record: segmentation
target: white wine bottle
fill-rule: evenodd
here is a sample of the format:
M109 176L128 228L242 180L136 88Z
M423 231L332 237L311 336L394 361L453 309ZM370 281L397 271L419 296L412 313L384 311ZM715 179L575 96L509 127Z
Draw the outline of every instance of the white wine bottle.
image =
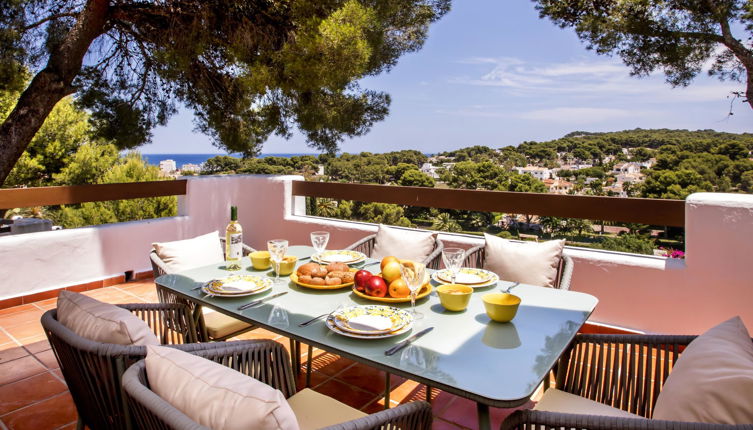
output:
M241 270L242 252L242 245L243 241L242 236L242 228L237 219L237 206L231 206L231 218L230 222L226 228L225 241L225 252L226 268L229 270Z

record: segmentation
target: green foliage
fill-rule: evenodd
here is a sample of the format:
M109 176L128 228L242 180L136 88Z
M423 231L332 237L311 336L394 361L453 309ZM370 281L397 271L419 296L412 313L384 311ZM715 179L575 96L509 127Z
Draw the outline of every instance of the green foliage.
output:
M432 228L434 230L448 232L458 232L462 231L462 228L458 222L454 220L450 214L445 212L442 212L433 219Z
M605 55L617 54L631 70L633 75L646 76L659 69L664 71L667 82L674 86L686 86L702 71L707 62L714 63L708 73L719 78L745 82L746 74L753 74L753 51L740 40L749 39L753 30L753 16L750 0L685 1L680 0L645 1L641 0L613 1L592 0L572 1L548 0L534 0L541 17L547 17L562 27L573 27L579 38L586 42L588 48ZM753 107L753 81L748 77L747 94L749 104ZM742 35L733 35L738 30Z
M372 202L372 203L363 204L356 211L358 219L368 222L407 227L411 227L412 223L405 217L403 208L398 205Z
M643 236L631 234L626 234L614 237L605 237L599 244L600 248L608 250L632 253L652 255L655 246L654 241Z
M398 185L404 186L408 186L427 187L432 188L436 185L434 179L427 175L417 170L413 169L412 170L408 170L404 173L402 175L398 181Z
M240 159L226 155L219 155L221 156L216 156L209 159L203 164L201 174L204 175L209 174L232 173L241 168L242 163Z
M675 199L683 199L694 192L707 191L712 191L713 187L711 183L705 180L702 175L692 170L685 169L677 171L667 170L653 171L648 174L645 181L642 185L641 196L652 198Z
M59 173L54 176L55 183L61 185L79 185L101 183L102 180L119 160L119 155L116 147L111 144L89 143L84 143L71 158L68 164Z

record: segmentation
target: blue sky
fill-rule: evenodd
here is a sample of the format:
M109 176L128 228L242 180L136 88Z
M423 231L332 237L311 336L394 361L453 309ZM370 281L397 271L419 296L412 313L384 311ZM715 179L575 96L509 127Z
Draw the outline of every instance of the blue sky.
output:
M381 152L404 149L416 149L430 153L474 145L497 147L516 145L522 141L554 139L574 130L613 131L636 128L712 129L733 132L753 132L753 108L737 102L732 117L726 116L730 105L729 92L744 88L741 84L700 76L688 88L673 88L665 83L662 73L643 79L629 77L629 70L616 58L601 56L587 50L571 29L560 29L547 20L539 19L532 2L525 0L455 0L451 11L431 28L427 42L420 52L405 55L389 73L362 80L362 87L388 92L393 99L388 119L375 125L367 135L343 141L340 149L345 152ZM207 137L193 131L191 111L181 111L168 125L155 130L153 143L140 148L143 153L219 153ZM272 136L262 150L266 153L313 152L299 134L287 140Z

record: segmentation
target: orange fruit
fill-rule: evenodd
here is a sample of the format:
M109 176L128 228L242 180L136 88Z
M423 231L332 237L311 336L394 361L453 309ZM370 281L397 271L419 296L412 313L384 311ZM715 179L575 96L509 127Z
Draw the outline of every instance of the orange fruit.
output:
M389 295L394 298L402 298L407 297L411 294L407 284L402 278L398 278L389 284Z
M385 266L389 263L394 261L395 262L399 263L399 261L396 257L392 256L386 256L388 257L384 257L381 262L380 268L383 272Z

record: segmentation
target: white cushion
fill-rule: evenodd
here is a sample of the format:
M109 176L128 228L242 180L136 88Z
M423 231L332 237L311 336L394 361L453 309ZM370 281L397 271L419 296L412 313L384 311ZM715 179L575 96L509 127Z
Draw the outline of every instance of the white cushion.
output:
M153 248L166 265L168 273L175 273L210 264L224 261L224 255L217 231L190 239L152 244Z
M82 294L64 290L59 292L57 303L57 318L59 322L80 336L96 342L126 345L159 345L159 341L145 322L127 310L114 305L102 302Z
M484 268L497 274L503 280L538 286L554 287L565 242L564 240L554 240L541 243L528 242L518 243L488 234L484 234L486 242L485 247L485 259Z
M594 415L627 418L644 418L641 416L634 414L582 397L553 388L549 388L544 394L541 399L533 409L543 411L574 414Z
M688 345L675 364L657 400L653 415L653 419L707 423L730 424L753 424L753 344L741 318L735 317L716 326L694 340Z
M276 429L295 430L299 428L295 415L281 392L255 379L217 363L173 348L152 346L147 348L146 369L150 387L156 394L199 424L217 430L246 430L250 429L269 430Z
M379 224L379 231L376 233L375 244L370 257L376 259L381 259L387 256L394 256L400 259L406 259L418 262L422 262L431 254L435 247L436 233L405 229L394 228Z
M314 430L346 422L367 416L367 414L340 402L330 397L306 388L292 396L288 400L289 404L296 416L301 430Z
M251 327L251 324L245 322L213 310L206 307L202 307L203 316L208 335L213 339L217 339L222 338L228 335L245 329Z

